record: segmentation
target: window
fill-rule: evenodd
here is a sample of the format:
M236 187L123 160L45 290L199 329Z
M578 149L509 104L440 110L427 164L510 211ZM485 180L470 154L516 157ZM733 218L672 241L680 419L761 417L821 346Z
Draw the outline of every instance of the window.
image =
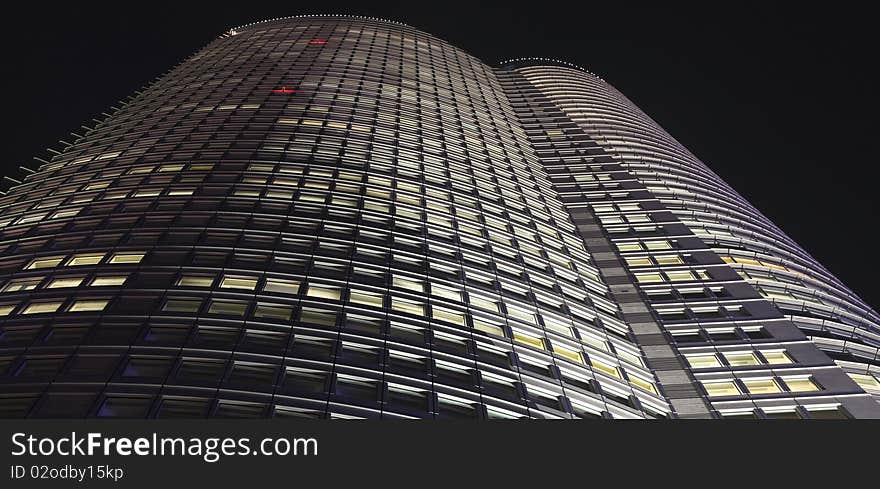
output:
M115 264L135 264L140 263L146 253L140 252L127 252L125 253L117 253L113 254L108 263Z
M186 275L179 278L176 284L177 286L190 287L211 287L215 278L211 276Z
M716 355L712 354L706 354L704 355L686 355L685 357L692 368L711 368L720 367L721 365Z
M743 382L748 390L749 393L754 394L771 394L780 392L781 390L775 379L769 378L771 379L743 379Z
M118 286L124 284L128 276L123 275L121 276L99 276L94 279L89 285L93 287L100 286Z
M263 318L288 320L292 317L292 307L286 305L278 304L258 303L254 313L254 317L259 318Z
M423 281L400 276L394 276L393 281L393 286L420 293L425 293L425 287Z
M670 271L665 273L670 281L687 281L694 280L694 276L692 275L690 271Z
M515 341L519 343L543 350L545 346L543 338L535 337L518 332L514 330L513 336Z
M263 288L264 292L269 292L293 295L297 294L299 290L299 282L290 280L285 280L273 278L268 278Z
M32 269L40 269L56 267L64 260L64 256L56 256L52 257L37 258L31 261L25 268L29 270Z
M238 276L224 275L220 284L220 288L234 289L255 290L257 282L256 278L244 276Z
M308 286L306 295L309 297L334 300L341 300L341 288L336 286L325 285L309 284Z
M201 307L202 301L201 299L172 298L167 300L162 310L169 312L178 312L197 313Z
M98 254L78 254L74 255L66 262L65 266L76 266L91 265L98 264L102 260L105 255L103 252Z
M22 312L22 314L27 314L50 313L56 312L61 306L64 303L60 301L54 301L52 302L33 302L28 305Z
M708 396L712 397L723 396L731 396L740 395L741 393L736 384L732 381L720 381L716 382L702 382L703 387L706 389Z
M806 376L804 377L783 377L782 379L792 392L810 392L819 391L820 387L816 383L810 376Z
M594 369L595 369L606 374L617 378L621 378L620 372L617 367L603 362L595 359L596 358L590 358L590 363Z
M463 313L450 309L437 306L432 306L432 319L449 322L461 326L466 326L465 316Z
M561 356L577 363L583 363L583 359L580 352L576 351L553 344L552 347L553 352Z
M382 294L378 293L359 290L351 290L350 292L349 301L353 303L362 304L380 308L384 306L384 298Z
M790 364L794 363L793 361L786 351L782 350L778 351L766 351L762 350L761 353L764 357L768 364L775 365Z
M628 375L630 383L637 387L654 394L658 394L655 386L653 383L636 376Z
M732 367L753 366L760 365L760 363L753 353L749 352L743 353L725 353L723 354L725 358Z
M635 276L636 280L640 283L653 283L664 282L663 277L658 273L640 273L642 274L637 273Z
M862 388L866 390L880 391L880 380L873 376L872 375L847 372L851 379Z
M33 278L13 280L10 281L3 287L2 292L6 293L11 292L25 291L35 289L40 282L42 281L43 277L36 277L38 278Z
M217 314L239 316L244 316L248 305L248 303L239 301L219 300L212 300L210 304L208 312L211 314Z
M89 312L100 311L104 310L109 302L110 301L105 299L103 300L78 300L73 303L67 311L74 312Z

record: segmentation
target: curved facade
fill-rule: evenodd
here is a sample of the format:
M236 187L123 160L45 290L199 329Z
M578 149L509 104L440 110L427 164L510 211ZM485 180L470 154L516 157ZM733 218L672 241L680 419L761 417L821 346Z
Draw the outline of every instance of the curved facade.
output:
M638 418L785 417L880 417L880 407L798 328L802 320L769 301L767 275L798 279L818 299L840 306L817 331L856 317L867 339L876 315L631 103L595 76L548 61L510 63L496 70L451 44L398 22L351 16L301 16L256 23L232 29L152 83L0 198L0 417Z
M710 309L729 302L742 303L735 294L728 299L706 296L693 298L675 291L675 283L665 271L707 270L724 268L703 266L714 260L696 260L691 263L671 255L672 248L646 249L637 238L663 236L675 239L696 236L717 259L739 275L718 271L715 277L705 276L698 287L739 286L740 279L748 283L764 301L768 301L834 360L863 388L876 396L880 393L877 380L880 319L873 310L698 159L617 90L593 74L568 64L549 60L521 59L503 63L514 78L508 82L516 93L532 91L561 114L581 134L597 145L615 165L616 171L606 175L622 186L640 190L640 194L607 199L593 188L576 202L589 202L604 232L612 237L623 264L642 290L660 322L671 331L692 327L699 318L729 323L733 316ZM577 196L578 185L571 185L562 191ZM728 362L713 362L703 359L717 369ZM709 308L708 312L693 312L694 307ZM741 323L757 315L738 316ZM538 148L538 152L550 154L547 149Z

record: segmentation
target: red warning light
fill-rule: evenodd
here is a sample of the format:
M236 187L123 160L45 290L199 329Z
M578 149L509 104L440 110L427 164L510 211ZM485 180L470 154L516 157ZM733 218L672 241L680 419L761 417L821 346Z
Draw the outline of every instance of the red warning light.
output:
M296 90L288 88L285 86L280 87L282 88L272 90L272 93L279 94L291 94L296 92Z
M327 40L317 39L313 39L309 41L308 44L313 45L324 45L328 43L328 41Z

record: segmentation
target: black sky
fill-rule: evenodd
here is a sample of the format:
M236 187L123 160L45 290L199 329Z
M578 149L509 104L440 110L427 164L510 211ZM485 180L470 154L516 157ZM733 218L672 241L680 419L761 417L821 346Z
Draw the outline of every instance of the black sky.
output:
M396 19L439 36L492 64L511 57L542 56L564 59L586 67L617 87L876 309L880 304L876 273L874 218L879 203L875 155L878 97L873 72L877 57L869 12L805 6L799 3L746 2L654 3L593 2L467 3L421 2L240 2L231 7L217 2L145 2L118 2L108 6L34 4L7 18L1 33L4 152L2 174L44 152L83 124L233 26L267 18L306 13L351 13Z

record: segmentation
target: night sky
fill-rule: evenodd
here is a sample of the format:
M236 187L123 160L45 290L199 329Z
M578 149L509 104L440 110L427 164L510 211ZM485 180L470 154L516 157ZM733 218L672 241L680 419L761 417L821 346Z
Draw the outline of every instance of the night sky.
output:
M308 13L349 13L395 19L439 36L492 64L511 57L536 56L560 58L585 67L612 83L721 176L874 308L880 306L875 249L874 217L878 207L876 154L878 99L872 74L877 57L868 12L830 10L766 2L650 4L602 5L592 2L519 4L508 2L491 7L470 3L425 2L373 3L310 2L321 8L309 8L303 3L246 1L231 7L216 2L116 3L116 8L36 4L6 18L0 37L3 100L4 174L66 139L82 125L212 40L228 28L267 18Z

